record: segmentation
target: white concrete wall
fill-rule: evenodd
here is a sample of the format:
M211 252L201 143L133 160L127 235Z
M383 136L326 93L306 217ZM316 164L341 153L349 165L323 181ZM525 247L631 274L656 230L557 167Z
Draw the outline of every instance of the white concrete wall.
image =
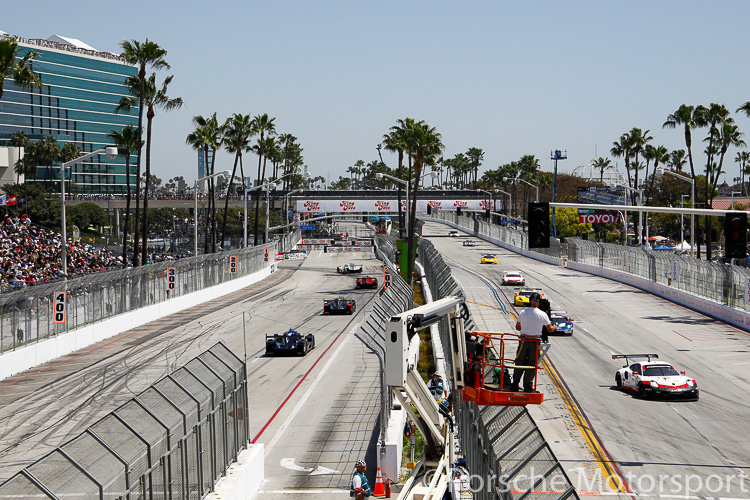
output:
M259 490L264 480L264 444L253 444L239 454L238 461L229 466L226 475L217 482L214 492L208 494L203 500L250 500L254 498Z
M276 270L276 263L253 274L202 290L132 311L32 344L4 354L0 358L0 380L42 364L155 320L242 289L267 277Z

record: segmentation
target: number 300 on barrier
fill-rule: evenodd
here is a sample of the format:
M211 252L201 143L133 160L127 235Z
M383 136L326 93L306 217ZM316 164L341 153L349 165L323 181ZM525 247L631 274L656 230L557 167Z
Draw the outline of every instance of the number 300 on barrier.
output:
M172 291L176 290L176 277L177 271L175 267L167 267L167 290Z
M63 291L55 291L54 294L54 309L53 324L64 324L66 321L66 312L67 292Z

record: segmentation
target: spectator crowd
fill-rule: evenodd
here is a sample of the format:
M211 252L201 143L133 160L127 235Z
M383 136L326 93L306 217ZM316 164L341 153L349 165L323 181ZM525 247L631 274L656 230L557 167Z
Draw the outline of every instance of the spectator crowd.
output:
M56 233L33 225L28 216L5 217L0 224L0 293L52 281L62 277L61 237L60 233ZM70 277L123 266L120 258L116 257L108 250L68 239L67 267Z

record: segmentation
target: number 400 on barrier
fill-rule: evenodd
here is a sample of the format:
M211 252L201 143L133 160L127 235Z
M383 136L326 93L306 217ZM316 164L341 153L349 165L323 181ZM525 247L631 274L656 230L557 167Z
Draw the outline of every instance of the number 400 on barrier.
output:
M55 291L54 294L54 298L53 305L54 309L53 324L64 324L66 321L66 315L67 291Z

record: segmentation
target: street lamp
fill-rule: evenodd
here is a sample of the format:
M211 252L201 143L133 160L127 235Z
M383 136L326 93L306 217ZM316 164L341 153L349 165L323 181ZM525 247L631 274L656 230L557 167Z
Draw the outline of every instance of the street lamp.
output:
M296 189L292 191L285 194L285 199L284 208L285 212L284 219L283 218L285 227L289 222L288 218L289 200L290 196L296 193L300 193L304 191L303 189ZM287 230L286 226L284 229L284 233L286 234Z
M495 191L506 195L510 198L509 199L508 209L506 210L507 214L507 215L511 216L512 215L511 211L512 207L512 197L511 193L498 189L495 190Z
M200 178L196 179L194 186L194 255L197 256L198 254L198 224L197 220L198 212L198 183L204 181L211 179L218 176L229 176L230 172L227 170L219 172Z
M68 167L86 160L94 156L102 154L106 154L107 158L114 159L118 156L118 147L111 146L91 152L70 161L62 163L60 169L61 189L60 187L61 199L62 250L61 251L63 274L65 281L68 277L67 266L67 240L66 223L65 200L65 171Z
M743 193L739 192L732 191L731 194L731 210L734 210L734 195L737 194L741 194Z
M681 237L680 246L683 251L682 245L685 240L684 239L684 214L681 214ZM684 200L685 198L691 196L683 194L682 196L681 194L681 206L684 210Z
M622 187L627 190L632 191L638 193L639 199L639 205L643 205L642 195L643 197L643 189L632 188L626 185L615 184L615 187ZM639 246L643 244L642 229L643 229L642 222L642 216L643 212L639 210L639 225L638 229L639 235ZM627 218L625 221L625 233L624 237L627 245ZM626 219L627 217L627 207L625 210ZM626 193L626 208L628 198Z
M666 173L681 179L690 183L691 185L691 205L694 210L695 206L695 183L694 179L663 168L660 168L656 170L661 173ZM694 257L695 249L695 239L694 235L695 233L694 214L691 214L691 257Z
M553 203L556 202L557 178L558 164L558 160L563 160L567 159L567 150L552 150L551 153L551 159L554 160L554 170L553 193ZM552 210L552 225L553 235L556 239L557 236L555 222L555 208L553 205Z

